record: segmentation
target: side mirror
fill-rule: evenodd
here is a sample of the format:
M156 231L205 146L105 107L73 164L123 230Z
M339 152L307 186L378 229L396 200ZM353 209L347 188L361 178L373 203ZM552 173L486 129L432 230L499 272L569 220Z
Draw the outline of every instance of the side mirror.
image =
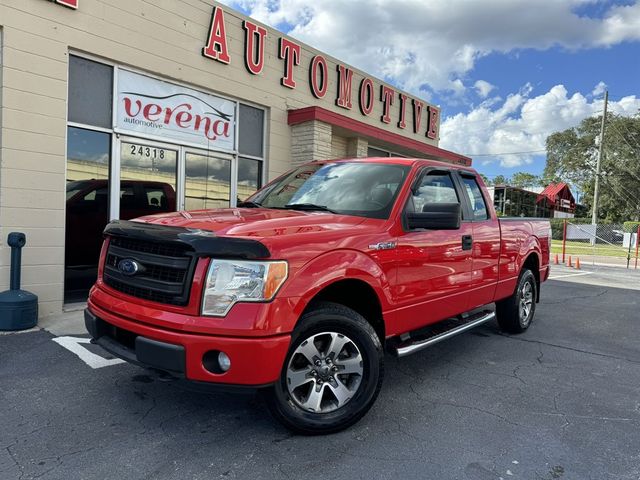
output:
M417 229L440 230L456 230L460 228L461 208L459 203L428 203L423 208L423 212L406 212L406 224L410 230Z

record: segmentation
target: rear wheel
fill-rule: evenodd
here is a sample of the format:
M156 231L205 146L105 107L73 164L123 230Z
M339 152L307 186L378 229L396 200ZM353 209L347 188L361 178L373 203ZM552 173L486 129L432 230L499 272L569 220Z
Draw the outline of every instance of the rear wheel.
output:
M334 303L324 302L317 305L302 317L292 337L292 342L279 381L266 394L267 403L273 415L291 430L304 434L324 434L339 431L355 423L364 416L374 403L382 384L384 355L380 340L371 325L355 311Z
M524 269L520 275L516 289L512 296L500 301L496 305L496 311L498 323L501 329L510 333L522 333L528 328L533 320L535 313L537 293L537 283L533 272L528 269Z

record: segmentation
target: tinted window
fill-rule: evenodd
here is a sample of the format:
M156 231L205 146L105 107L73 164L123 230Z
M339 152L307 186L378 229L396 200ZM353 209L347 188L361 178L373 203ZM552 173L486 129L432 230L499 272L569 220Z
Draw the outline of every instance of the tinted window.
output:
M70 56L68 94L68 121L107 128L112 127L112 109L113 67L78 57Z
M187 210L193 210L229 207L231 195L231 164L230 160L192 153L186 153L186 191L185 206Z
M259 157L263 157L264 129L264 111L256 108L241 104L239 114L239 151L241 154Z
M239 157L238 162L238 185L237 183L238 197L240 200L244 200L257 191L262 185L262 161Z
M434 172L428 174L423 177L420 183L413 191L410 200L410 204L408 208L416 212L422 212L425 205L432 203L460 203L450 173Z
M487 208L480 188L475 178L469 177L462 177L462 180L473 211L474 220L484 220L488 219Z
M368 149L367 156L372 158L383 157L389 157L390 153L373 147L369 147Z

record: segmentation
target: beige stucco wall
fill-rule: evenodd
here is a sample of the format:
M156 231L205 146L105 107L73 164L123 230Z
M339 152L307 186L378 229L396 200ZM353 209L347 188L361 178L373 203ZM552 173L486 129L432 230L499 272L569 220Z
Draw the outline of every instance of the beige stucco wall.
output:
M0 291L8 288L9 270L9 250L6 246L6 236L11 231L18 230L27 233L28 245L23 254L23 287L39 295L41 315L59 313L62 307L63 289L66 144L67 81L69 51L85 52L118 64L126 65L202 89L262 105L268 108L267 154L268 178L273 178L287 170L292 164L292 130L287 123L287 110L316 105L382 128L387 128L427 143L423 133L414 135L410 127L401 132L396 126L397 118L388 127L381 123L382 103L376 100L373 115L364 118L358 111L357 90L364 73L356 71L353 81L353 109L349 111L335 106L336 78L336 62L327 57L329 65L329 94L320 101L311 95L308 83L309 63L318 50L303 46L301 64L296 70L297 89L292 90L279 85L284 67L277 55L277 41L281 34L269 28L266 49L266 65L261 75L251 76L244 67L244 31L241 24L245 17L224 6L231 59L229 66L201 56L207 37L213 6L199 0L159 0L152 2L137 0L81 0L78 10L68 9L47 0L0 0L0 28L2 33L0 111ZM376 81L376 96L379 96L380 81Z

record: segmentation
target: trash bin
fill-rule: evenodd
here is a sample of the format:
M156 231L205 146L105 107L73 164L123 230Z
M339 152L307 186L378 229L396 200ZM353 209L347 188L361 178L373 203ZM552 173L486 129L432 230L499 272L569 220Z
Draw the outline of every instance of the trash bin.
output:
M11 257L10 290L0 293L0 330L22 330L35 327L37 323L38 313L38 297L32 293L20 289L21 271L21 252L26 243L26 238L25 233L13 232L8 235L7 243L11 248Z

